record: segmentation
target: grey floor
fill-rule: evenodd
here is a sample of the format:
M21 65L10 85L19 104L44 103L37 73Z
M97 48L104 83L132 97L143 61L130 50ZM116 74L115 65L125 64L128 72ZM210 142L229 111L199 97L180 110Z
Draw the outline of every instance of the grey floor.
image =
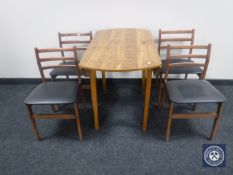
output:
M100 130L96 132L93 128L92 110L90 106L90 96L87 94L89 106L88 111L80 110L84 139L83 144L79 142L75 133L75 126L73 121L53 120L42 120L38 121L38 127L43 139L39 142L35 140L23 101L26 96L36 85L0 85L0 175L15 174L52 174L93 174L103 175L106 174L136 174L140 175L145 174L220 174L233 174L233 122L232 118L233 106L233 86L221 85L216 86L227 98L219 132L216 140L212 142L208 140L213 121L209 119L178 120L173 123L172 134L170 145L165 143L165 131L168 111L166 107L162 113L158 112L157 108L152 104L156 100L155 88L153 87L149 118L149 128L147 132L142 131L141 126L143 111L143 97L139 82L135 83L110 83L108 85L107 93L104 97L101 92L101 86L99 86L99 102ZM202 144L214 143L226 144L227 148L227 168L202 168ZM197 110L211 110L215 109L215 105L207 104L209 105L199 106ZM35 107L35 111L45 112L51 108L44 106ZM176 110L190 110L190 106L177 106Z

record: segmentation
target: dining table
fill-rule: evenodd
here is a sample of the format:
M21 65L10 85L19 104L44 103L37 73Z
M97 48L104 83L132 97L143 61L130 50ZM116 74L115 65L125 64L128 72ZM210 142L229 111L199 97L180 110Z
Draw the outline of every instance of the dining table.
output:
M94 37L83 56L79 64L80 68L90 71L90 77L91 95L94 118L94 126L97 131L99 128L99 121L98 106L96 73L97 71L106 72L119 72L142 71L142 85L145 97L144 108L143 123L142 127L145 132L148 124L148 115L150 103L151 88L152 74L152 70L157 68L161 68L161 60L154 42L153 36L150 30L146 29L132 28L117 28L115 29L110 29L100 30L96 32Z

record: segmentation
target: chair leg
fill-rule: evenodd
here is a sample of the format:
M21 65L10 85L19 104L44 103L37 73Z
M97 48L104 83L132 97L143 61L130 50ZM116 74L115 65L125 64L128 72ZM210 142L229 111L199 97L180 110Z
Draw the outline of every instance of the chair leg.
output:
M51 76L51 81L54 81L52 82L56 81L56 76Z
M159 107L161 113L163 110L163 106L165 102L166 98L165 89L165 83L161 81L159 82L161 82L160 87L158 99Z
M210 139L213 140L215 139L217 131L219 127L221 114L223 110L224 103L219 103L218 106L217 115L214 121L213 127L211 133Z
M159 78L160 78L159 74L156 74L156 81L155 86L157 90L159 87Z
M80 94L82 99L83 107L86 112L87 109L86 100L84 91L82 85L78 86L80 87Z
M170 102L169 113L167 126L166 133L166 142L169 143L170 139L170 134L172 122L172 118L174 105L172 102Z
M53 112L56 112L55 106L54 105L50 105Z
M58 105L51 105L51 108L53 112L57 112L60 108L60 106ZM54 82L56 81L56 77L58 76L51 76L51 81Z
M156 88L159 89L160 85L160 79L162 79L162 76L161 69L159 69L156 75Z
M79 139L82 143L82 135L81 126L79 114L78 105L76 101L74 104L74 105L76 120L76 128L77 134L79 137Z
M165 86L165 84L164 84L162 89L162 93L161 106L160 111L162 112L163 111L163 107L166 100Z
M103 93L106 94L106 82L105 71L102 71L102 83Z
M159 111L161 108L161 95L162 89L162 85L160 85L158 93L158 105Z
M162 77L160 73L159 80L159 84L158 97L158 106L160 110L161 108L161 99L162 93L161 95L163 86Z
M193 106L193 111L196 111L197 109L197 103L194 103Z
M37 127L34 117L33 119L33 114L32 110L31 105L26 105L29 116L30 121L31 121L33 131L35 136L38 141L41 139L39 132L37 128Z
M50 105L53 112L56 112L60 110L60 105Z

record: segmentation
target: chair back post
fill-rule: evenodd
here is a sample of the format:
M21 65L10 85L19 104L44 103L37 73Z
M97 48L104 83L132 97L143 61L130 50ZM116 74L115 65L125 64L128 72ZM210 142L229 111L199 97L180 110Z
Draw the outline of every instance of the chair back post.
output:
M75 62L74 60L75 64L77 73L78 79L79 84L81 84L81 72L79 68L78 56L77 51L78 50L76 46L74 46L73 49L74 56Z
M170 44L167 45L167 51L166 60L166 64L165 75L165 79L164 77L165 83L167 81L169 72L170 60Z
M191 36L191 45L195 44L194 43L195 33L195 29L192 29ZM189 54L192 54L192 49L190 49L189 52Z
M200 79L205 79L207 70L208 68L210 57L211 53L211 49L212 45L210 44L208 44L207 55L204 68L202 75L201 74Z
M61 36L61 35L60 31L58 34L59 44L60 48L63 48ZM61 54L64 58L64 53L65 52L61 51ZM63 62L65 62L64 59Z
M88 32L90 33L90 41L92 41L93 37L92 31Z
M44 82L45 84L46 80L42 67L39 54L38 48L37 47L33 50L35 50L35 52L37 63L41 77L42 81L43 82Z
M160 56L161 44L161 29L159 29L159 33L158 44L158 52Z

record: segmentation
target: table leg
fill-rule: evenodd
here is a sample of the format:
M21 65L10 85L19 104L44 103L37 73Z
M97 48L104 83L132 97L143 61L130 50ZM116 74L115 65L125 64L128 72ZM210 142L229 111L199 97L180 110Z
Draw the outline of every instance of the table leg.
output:
M105 71L102 71L102 83L103 93L106 94L106 82Z
M146 77L146 70L142 70L142 89L143 93L145 93L145 89Z
M97 94L96 79L96 72L95 70L91 70L90 72L90 76L91 92L92 104L93 108L94 118L94 126L97 131L99 128L98 113L98 109Z
M146 131L147 130L148 118L149 107L150 101L151 85L152 74L152 70L150 69L148 69L146 75L147 73L146 84L145 100L144 112L143 125L143 131Z

